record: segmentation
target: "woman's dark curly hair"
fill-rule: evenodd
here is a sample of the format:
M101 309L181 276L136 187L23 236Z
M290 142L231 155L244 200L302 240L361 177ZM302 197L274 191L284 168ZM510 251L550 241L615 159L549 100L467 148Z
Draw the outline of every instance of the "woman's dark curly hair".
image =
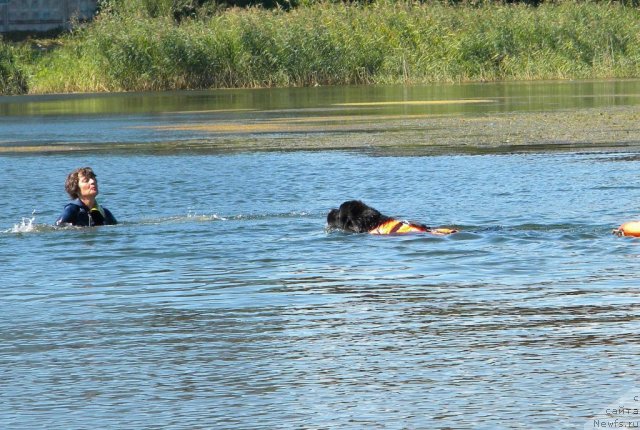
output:
M66 191L72 199L76 199L80 197L79 188L79 174L88 179L96 179L96 176L91 167L83 167L75 170L68 175L65 184L65 189Z

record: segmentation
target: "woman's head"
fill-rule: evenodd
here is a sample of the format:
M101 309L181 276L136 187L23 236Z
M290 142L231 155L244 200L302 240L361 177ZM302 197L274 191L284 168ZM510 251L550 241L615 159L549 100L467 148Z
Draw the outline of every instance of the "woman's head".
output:
M98 193L98 186L96 176L91 167L83 167L75 170L68 175L65 184L65 189L69 196L73 199L81 198L86 196L95 198Z

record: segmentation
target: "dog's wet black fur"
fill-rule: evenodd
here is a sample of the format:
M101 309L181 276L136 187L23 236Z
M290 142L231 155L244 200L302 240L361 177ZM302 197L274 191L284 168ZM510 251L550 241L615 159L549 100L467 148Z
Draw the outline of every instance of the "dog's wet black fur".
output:
M363 233L371 231L381 224L392 219L392 218L382 214L377 210L367 205L361 201L355 200L343 202L338 209L331 209L327 216L327 223L329 227L357 233Z

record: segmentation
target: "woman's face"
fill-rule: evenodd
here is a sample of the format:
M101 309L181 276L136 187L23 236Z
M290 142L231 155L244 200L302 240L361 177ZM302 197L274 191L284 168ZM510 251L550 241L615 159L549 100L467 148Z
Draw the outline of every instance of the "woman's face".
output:
M90 176L86 177L80 173L78 175L78 183L80 198L95 198L98 194L98 187L97 178Z

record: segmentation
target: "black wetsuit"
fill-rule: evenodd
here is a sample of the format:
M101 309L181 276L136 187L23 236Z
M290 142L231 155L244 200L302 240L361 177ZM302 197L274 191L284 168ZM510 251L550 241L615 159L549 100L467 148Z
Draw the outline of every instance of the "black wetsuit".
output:
M76 199L65 206L62 214L56 222L57 225L70 224L77 226L93 226L112 225L117 224L117 221L109 210L98 205L90 210L80 199Z

